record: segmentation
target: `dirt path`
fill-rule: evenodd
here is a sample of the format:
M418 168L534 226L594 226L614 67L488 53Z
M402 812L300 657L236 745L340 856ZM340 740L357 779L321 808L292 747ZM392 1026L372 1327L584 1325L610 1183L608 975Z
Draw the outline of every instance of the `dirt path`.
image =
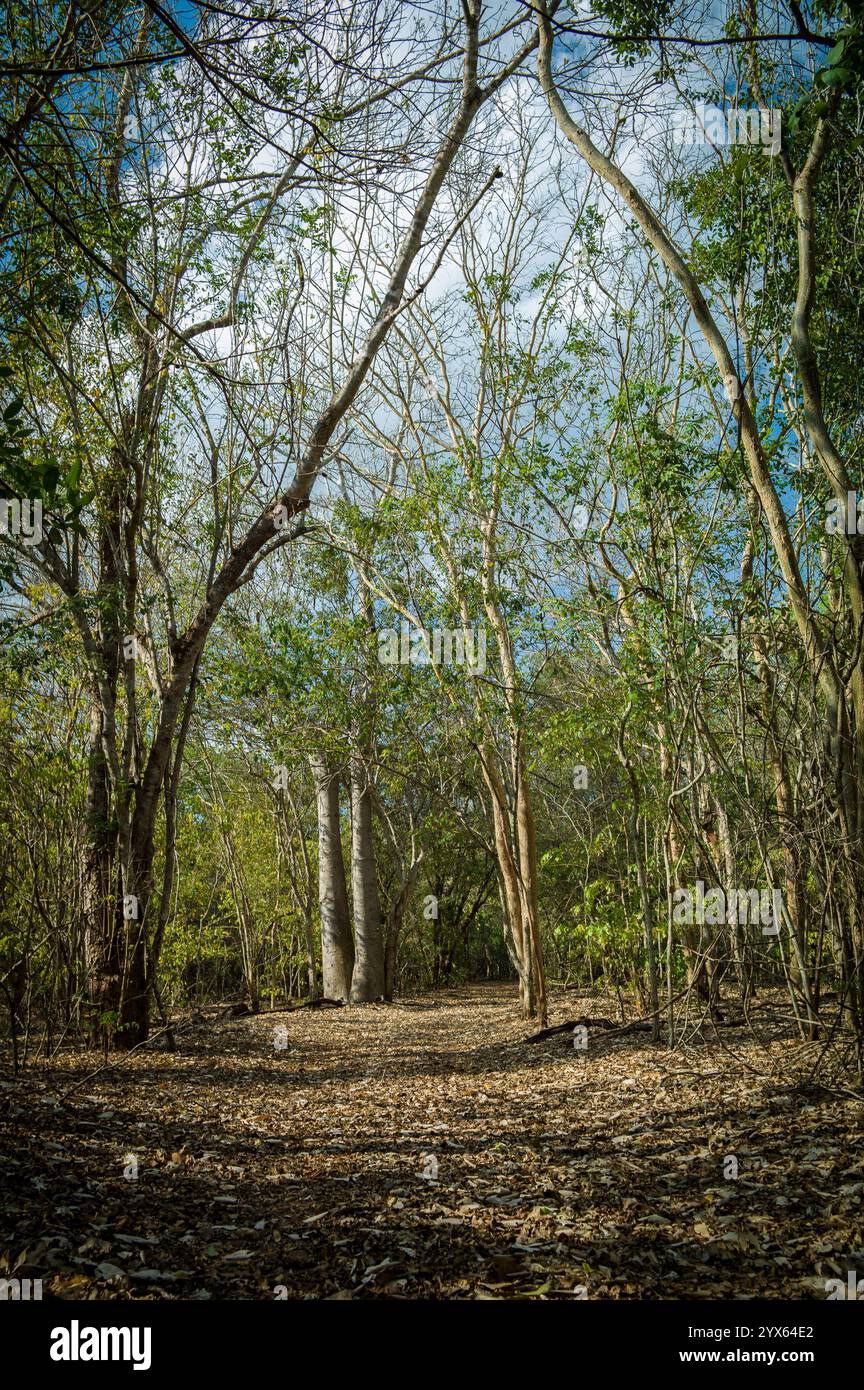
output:
M59 1297L287 1297L825 1298L824 1281L864 1267L862 1105L793 1083L816 1055L788 1034L763 1047L739 1034L670 1054L639 1035L612 1041L590 1037L587 1052L575 1051L567 1037L525 1047L511 987L471 987L394 1004L238 1020L183 1035L178 1053L143 1053L68 1093L100 1060L77 1053L14 1083L7 1069L0 1092L0 1272L28 1272ZM582 1010L571 994L553 999L552 1024ZM593 1000L590 1012L608 1013L614 1005Z

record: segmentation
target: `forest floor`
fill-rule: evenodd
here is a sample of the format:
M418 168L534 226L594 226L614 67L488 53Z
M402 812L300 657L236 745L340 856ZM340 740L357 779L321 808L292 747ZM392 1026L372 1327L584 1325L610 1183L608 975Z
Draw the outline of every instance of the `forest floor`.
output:
M92 1076L100 1056L70 1050L13 1078L8 1067L0 1073L0 1274L41 1277L46 1295L64 1298L253 1298L825 1299L825 1280L864 1272L864 1104L850 1092L815 1085L810 1079L825 1044L803 1044L787 1022L785 1000L759 1000L759 1040L745 1027L698 1035L672 1053L640 1033L615 1037L590 1029L587 1051L575 1050L567 1033L527 1046L513 986L469 986L380 1006L267 1014L234 1020L187 1022L175 1052L145 1049ZM585 1014L615 1014L615 1003L554 991L549 1024Z

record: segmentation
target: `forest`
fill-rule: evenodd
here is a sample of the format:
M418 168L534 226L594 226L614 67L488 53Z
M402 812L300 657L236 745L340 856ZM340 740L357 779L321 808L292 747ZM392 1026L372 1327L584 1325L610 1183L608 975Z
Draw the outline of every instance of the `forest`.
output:
M0 37L0 1298L146 1305L215 1300L805 1301L864 1300L864 407L864 13L855 0L6 0Z

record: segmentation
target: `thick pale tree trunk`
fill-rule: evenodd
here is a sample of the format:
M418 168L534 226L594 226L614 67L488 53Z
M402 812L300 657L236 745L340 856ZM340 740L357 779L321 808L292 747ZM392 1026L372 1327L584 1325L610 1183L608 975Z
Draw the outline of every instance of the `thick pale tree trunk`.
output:
M352 889L356 947L350 998L352 1003L370 1002L384 998L386 993L384 932L378 887L374 837L372 793L368 778L368 770L361 756L353 755L350 764L352 869Z
M315 785L317 809L319 860L319 895L321 930L322 982L324 998L347 999L350 995L355 953L351 931L341 835L338 774L331 769L323 756L315 754L310 759Z

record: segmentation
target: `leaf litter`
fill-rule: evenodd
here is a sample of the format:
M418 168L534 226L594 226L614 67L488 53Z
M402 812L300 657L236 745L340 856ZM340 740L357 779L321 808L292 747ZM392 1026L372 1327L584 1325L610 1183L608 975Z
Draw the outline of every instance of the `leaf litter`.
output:
M287 1048L274 1046L274 1022L265 1014L180 1032L177 1051L142 1050L95 1074L99 1057L72 1049L14 1079L4 1070L0 1102L0 1149L6 1181L0 1193L0 1272L41 1278L47 1296L73 1299L333 1298L534 1299L823 1299L825 1280L864 1270L864 1105L856 1096L808 1084L822 1044L802 1044L782 1021L718 1042L706 1033L671 1053L642 1034L590 1037L587 1050L574 1049L566 1032L530 1047L509 987L475 985L380 1006L292 1013ZM550 1023L566 1019L569 999L553 991Z

